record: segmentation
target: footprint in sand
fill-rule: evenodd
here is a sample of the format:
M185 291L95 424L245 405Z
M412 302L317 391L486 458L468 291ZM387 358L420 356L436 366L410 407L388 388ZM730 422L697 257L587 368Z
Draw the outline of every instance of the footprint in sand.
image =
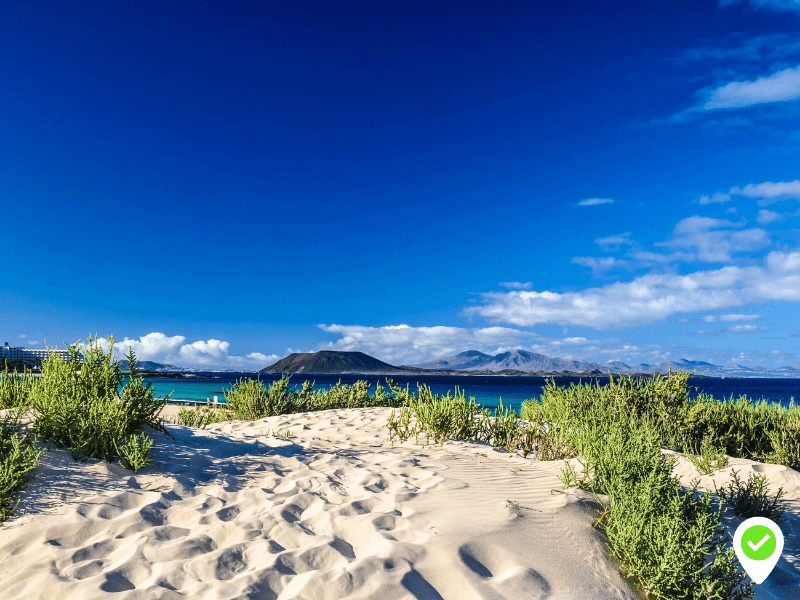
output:
M547 581L536 570L518 565L513 557L502 548L492 545L478 542L461 545L458 550L459 557L470 573L477 577L474 583L476 590L486 596L490 596L499 593L506 597L523 597L529 599L544 599L550 595L551 588ZM491 594L489 590L493 590L495 594Z

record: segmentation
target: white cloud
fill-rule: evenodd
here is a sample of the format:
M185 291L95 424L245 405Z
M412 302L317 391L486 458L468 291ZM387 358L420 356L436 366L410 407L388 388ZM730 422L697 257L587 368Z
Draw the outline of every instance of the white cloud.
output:
M759 224L764 225L784 220L784 217L779 213L773 211L761 209L758 214L756 220Z
M609 204L614 203L614 199L604 198L593 198L589 199L586 199L579 202L577 206L591 206L605 204Z
M569 337L558 340L551 340L549 343L554 346L566 346L585 345L591 343L587 338L583 337Z
M468 316L479 316L497 323L506 323L518 326L530 326L542 323L570 324L602 329L629 327L660 321L676 314L717 310L774 300L800 301L800 252L787 253L771 252L763 261L762 266L741 267L733 266L695 272L687 275L667 274L648 274L627 282L619 282L601 287L566 293L526 291L490 292L482 294L484 305L466 308L462 313Z
M417 364L431 359L454 354L470 349L494 353L501 347L518 347L525 342L537 337L535 333L504 327L466 328L441 326L423 327L413 327L405 324L389 326L375 327L352 325L323 324L318 326L324 331L341 335L341 339L322 345L321 349L348 351L360 351L394 365L405 364Z
M591 268L594 274L602 272L624 263L626 261L621 261L613 257L596 258L592 257L572 257L571 263Z
M800 1L796 0L718 0L719 6L734 6L751 7L754 9L770 10L778 12L800 12Z
M769 181L758 184L748 184L744 188L734 187L728 192L732 195L739 195L751 198L759 199L758 204L763 207L776 202L787 200L800 200L800 180L785 182L773 182Z
M715 203L723 203L731 200L731 195L718 192L710 196L701 196L698 200L699 204L704 205Z
M635 243L630 239L631 233L627 231L626 233L618 234L596 239L595 242L603 252L610 252L619 250L624 245L632 245Z
M759 78L753 81L737 81L731 82L710 92L707 101L703 104L702 109L709 110L740 108L761 104L790 101L800 99L800 67L795 68L788 68L768 76Z
M728 327L722 330L723 332L730 333L747 333L761 331L767 331L767 328L759 326L748 324L743 325L737 325Z
M687 234L691 233L704 232L711 229L730 228L737 227L741 225L725 219L717 219L706 217L693 216L683 219L677 223L673 229L673 234Z
M746 322L760 320L763 316L752 314L725 314L721 315L708 315L702 318L705 323L719 322Z
M745 38L737 34L733 34L718 42L687 50L677 58L677 62L718 60L719 61L731 61L737 65L749 63L757 63L767 60L771 61L780 60L800 55L800 42L795 35L784 33L772 34Z
M633 254L632 258L639 262L644 263L665 264L677 262L693 262L696 258L693 253L679 252L675 252L667 254L657 253L646 251L641 251Z
M159 332L153 332L137 339L130 339L126 337L122 340L115 340L115 354L117 358L122 359L130 346L138 359L188 368L206 369L257 370L268 366L280 358L276 355L265 355L261 353L250 353L245 357L228 354L229 342L213 339L186 343L186 337L178 335L169 337ZM108 351L109 344L107 338L97 338L103 350Z
M178 351L178 356L183 364L218 364L224 361L227 356L227 353L230 343L219 340L211 339L207 341L197 341L190 344L185 344L180 347Z
M175 359L180 353L181 348L186 340L185 336L175 336L169 337L162 333L154 332L138 338L138 340L130 339L126 337L122 340L115 340L115 346L121 357L127 353L129 346L141 360L148 360L158 362L167 363L169 359Z
M532 282L500 282L499 285L508 289L518 289L520 290L525 289L531 289L532 286Z
M673 228L674 239L656 243L660 247L674 247L693 250L696 260L704 262L728 262L732 260L731 254L735 252L745 252L765 248L769 243L769 235L764 229L750 229L739 231L730 231L729 228L739 227L744 223L735 223L728 220L696 216L692 216L682 220Z

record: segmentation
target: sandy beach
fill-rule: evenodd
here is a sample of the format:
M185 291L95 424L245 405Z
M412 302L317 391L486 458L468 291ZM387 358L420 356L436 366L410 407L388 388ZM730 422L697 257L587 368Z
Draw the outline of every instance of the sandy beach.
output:
M597 503L589 492L565 489L558 476L564 461L542 462L473 442L448 442L441 446L416 445L413 440L392 446L387 441L389 408L335 410L215 424L204 430L168 424L174 440L155 435L156 464L135 475L114 464L76 462L63 450L49 450L15 517L0 526L0 587L3 599L234 599L501 599L621 599L642 597L620 574L593 523ZM771 577L756 589L756 598L800 598L800 473L781 466L731 458L729 466L713 477L699 477L705 489L726 484L734 467L745 479L750 471L767 475L773 492L783 485L788 505L784 553ZM675 469L685 483L699 476L692 464L681 458Z

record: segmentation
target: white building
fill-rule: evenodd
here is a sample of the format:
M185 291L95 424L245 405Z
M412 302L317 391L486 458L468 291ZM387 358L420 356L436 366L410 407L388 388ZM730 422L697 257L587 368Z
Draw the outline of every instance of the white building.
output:
M70 354L65 350L30 349L14 347L5 342L0 349L0 369L6 360L12 361L33 362L37 362L47 359L49 355L56 355L60 356L65 360L71 360Z

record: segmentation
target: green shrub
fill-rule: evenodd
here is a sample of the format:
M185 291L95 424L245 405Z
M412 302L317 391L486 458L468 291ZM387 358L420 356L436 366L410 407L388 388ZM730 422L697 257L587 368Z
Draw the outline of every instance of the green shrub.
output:
M130 380L124 385L118 362L112 359L114 336L109 336L110 345L108 354L104 353L98 342L90 337L83 361L79 361L78 344L68 347L73 360L67 361L54 354L42 363L43 378L32 390L31 403L36 415L34 426L37 435L69 449L75 458L100 458L110 462L118 455L117 443L147 426L168 435L158 416L169 397L159 398L154 396L151 384L145 385L142 378L137 377L136 359L132 350L126 355L131 365Z
M307 387L305 400L303 408L307 410L325 410L339 408L363 408L375 406L375 400L368 395L369 383L365 381L358 381L351 385L343 385L340 380L337 384L333 385L327 390L313 391L313 384ZM379 384L377 390L383 391Z
M571 464L567 461L565 461L565 465L560 472L559 476L559 480L568 488L579 486L579 482L577 472Z
M800 412L792 404L784 416L783 421L779 426L767 432L770 448L761 456L765 462L784 465L796 470L800 470Z
M152 438L143 433L139 435L134 434L129 436L122 445L114 444L120 457L120 463L123 467L136 473L142 468L150 465L153 461L150 455L150 450L152 446L153 442Z
M16 407L21 407L29 405L30 401L31 390L38 384L37 380L33 375L30 369L24 369L23 373L19 373L15 370L13 373L9 373L7 366L0 375L0 410Z
M425 434L426 440L440 443L452 439L461 439L470 440L479 438L481 423L475 418L479 409L473 398L466 399L465 395L456 388L455 394L448 393L444 396L433 394L428 386L419 385L417 395L410 398L409 405L414 412L417 424L416 435Z
M178 415L175 424L204 429L210 424L220 422L231 420L234 414L226 407L215 407L208 403L206 405L190 409L184 406L180 407Z
M346 408L395 407L404 406L410 395L403 391L390 380L386 380L390 389L388 393L379 383L373 395L369 394L369 383L365 381L358 381L351 385L342 384L341 381L327 389L314 389L314 382L305 381L300 390L292 388L288 377L283 377L268 386L257 379L239 379L230 390L225 391L227 413L220 413L219 417L227 416L234 419L255 420L270 416L302 412Z
M800 408L791 403L789 407L763 401L753 404L746 396L721 402L702 394L691 398L687 392L688 373L678 372L663 376L657 374L649 378L611 377L608 384L601 386L598 380L591 384L573 384L568 388L559 388L552 379L544 387L540 399L523 402L521 418L556 424L562 427L573 426L586 411L597 414L597 419L624 423L633 430L645 424L657 432L662 447L693 455L699 452L714 464L700 464L701 471L721 467L724 454L800 468Z
M751 582L744 583L745 575L739 568L733 550L727 546L727 529L721 523L722 513L713 506L711 493L698 494L696 489L684 490L678 481L667 476L670 466L668 461L664 468L651 471L643 479L630 481L625 489L617 489L614 500L610 500L601 524L608 536L610 550L622 562L625 573L636 581L637 585L655 598L728 599L748 598L752 596Z
M284 377L275 381L267 388L261 380L243 379L236 382L230 391L225 392L226 404L234 419L249 420L257 420L266 417L297 412L302 406L298 393L289 387L289 377Z
M40 461L44 450L36 447L36 441L33 436L20 434L20 427L19 412L0 417L0 523L12 516L19 501L19 494L33 478L36 468Z
M304 382L303 388L298 394L302 411L312 411L345 408L367 408L383 406L388 407L394 407L403 405L403 401L397 399L391 388L393 382L387 380L391 387L388 394L378 382L374 395L369 395L369 382L361 380L351 385L346 385L339 382L328 389L320 390L313 390L313 382ZM396 388L401 395L400 388Z
M717 491L720 498L725 502L731 505L737 518L744 520L753 517L765 517L778 523L784 520L785 505L781 500L783 493L783 488L779 488L774 498L770 498L766 475L757 475L751 472L746 483L741 480L737 471L733 470L733 480L729 485Z
M389 441L393 444L394 437L397 437L401 443L404 442L417 433L416 422L412 423L412 419L414 411L409 407L402 407L397 417L393 409L387 423L389 430Z
M698 455L690 453L684 455L695 467L701 474L710 475L716 470L720 470L727 466L728 460L723 451L714 447L707 439L702 442Z
M506 448L510 453L516 450L520 442L520 429L519 418L515 411L503 405L502 399L500 399L498 408L494 411L494 415L490 417L488 411L480 411L480 430L474 435L479 439L487 442L496 447Z

